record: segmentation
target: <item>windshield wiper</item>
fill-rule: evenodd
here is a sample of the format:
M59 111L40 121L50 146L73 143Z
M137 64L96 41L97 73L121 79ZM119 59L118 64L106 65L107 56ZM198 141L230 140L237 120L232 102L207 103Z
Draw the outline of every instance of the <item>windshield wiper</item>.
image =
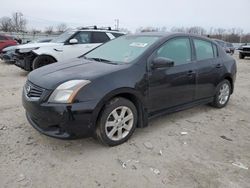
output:
M110 60L108 60L100 58L90 58L96 61L103 62L110 62Z
M106 59L100 58L91 58L83 57L88 60L92 60L100 62L108 63L109 64L113 64L117 65L117 63L111 61Z

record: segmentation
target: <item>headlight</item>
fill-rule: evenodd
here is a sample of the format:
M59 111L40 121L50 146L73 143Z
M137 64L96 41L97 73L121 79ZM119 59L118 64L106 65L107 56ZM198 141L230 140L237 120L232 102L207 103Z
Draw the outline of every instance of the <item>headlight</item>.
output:
M65 82L57 87L53 92L50 97L48 101L48 102L53 103L72 103L79 90L83 87L90 83L90 81L88 80L72 80Z
M39 47L36 47L32 48L25 48L21 49L23 48L19 49L20 54L21 53L25 53L30 52L30 51L39 49Z

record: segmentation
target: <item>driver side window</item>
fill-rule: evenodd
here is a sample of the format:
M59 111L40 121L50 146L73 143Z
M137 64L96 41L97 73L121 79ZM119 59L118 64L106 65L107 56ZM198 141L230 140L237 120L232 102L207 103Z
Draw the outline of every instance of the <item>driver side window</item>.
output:
M85 44L90 43L90 39L91 37L90 32L80 32L76 34L74 38L78 40L78 44Z
M176 66L177 65L186 64L190 62L191 60L191 49L190 42L189 38L186 38L183 37L179 38L171 39L158 49L156 53L156 57L159 57L168 58L174 61L174 65Z

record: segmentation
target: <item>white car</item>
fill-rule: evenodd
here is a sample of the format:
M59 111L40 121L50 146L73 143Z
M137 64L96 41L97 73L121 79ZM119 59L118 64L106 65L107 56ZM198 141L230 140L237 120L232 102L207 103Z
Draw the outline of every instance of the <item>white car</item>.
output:
M15 52L15 65L27 71L30 71L49 64L56 62L78 57L93 49L101 44L120 36L124 35L124 33L109 29L99 29L96 27L92 28L83 28L75 30L69 30L58 36L58 37L47 43L37 43L31 44L19 45Z

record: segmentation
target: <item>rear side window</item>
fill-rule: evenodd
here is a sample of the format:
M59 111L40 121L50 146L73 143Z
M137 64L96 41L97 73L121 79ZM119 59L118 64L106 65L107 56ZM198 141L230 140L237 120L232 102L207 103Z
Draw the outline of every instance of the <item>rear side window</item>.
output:
M6 38L5 37L0 35L0 40L6 40Z
M174 61L175 65L179 65L189 63L191 60L191 51L190 40L187 38L176 38L168 41L158 50L156 56L158 57L162 57L171 59Z
M92 43L104 43L110 40L110 39L107 35L106 33L102 32L93 32L92 35Z
M196 54L197 61L198 60L204 60L214 58L214 50L212 44L212 43L202 40L196 39L194 39L194 43Z

